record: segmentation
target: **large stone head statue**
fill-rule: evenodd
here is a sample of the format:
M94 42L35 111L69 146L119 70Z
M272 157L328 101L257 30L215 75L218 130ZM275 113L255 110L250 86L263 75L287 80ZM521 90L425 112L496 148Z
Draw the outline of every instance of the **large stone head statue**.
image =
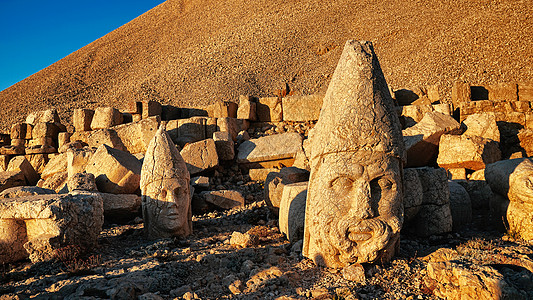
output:
M392 99L371 43L367 42L348 41L346 44L325 96L319 120L310 136L311 150L310 164L311 170L307 200L303 254L321 265L336 268L341 268L354 263L387 261L391 258L399 242L399 234L403 221L402 188L402 169L405 153L399 120L395 112Z
M190 191L190 176L185 163L169 136L162 126L160 127L150 142L145 156L141 172L140 186L142 197L142 209L144 221L145 231L149 238L158 238L176 236L188 236L192 231L192 217Z

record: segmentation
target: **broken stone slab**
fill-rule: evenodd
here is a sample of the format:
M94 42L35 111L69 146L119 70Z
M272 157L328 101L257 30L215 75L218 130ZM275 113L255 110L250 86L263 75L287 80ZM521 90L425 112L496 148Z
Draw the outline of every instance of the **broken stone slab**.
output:
M309 180L309 171L301 169L294 167L289 167L287 168L282 168L281 170L277 170L268 174L265 180L264 189L265 201L268 207L277 215L279 211L280 204L283 194L283 190L286 185L294 183L305 182Z
M485 113L481 113L470 115L462 122L463 125L466 129L463 135L470 136L477 136L492 140L500 143L500 133L496 121L496 115L492 112L487 112Z
M31 139L32 137L32 125L31 125L27 123L14 123L11 128L10 137L12 140L15 139Z
M134 194L139 188L141 168L142 164L139 160L129 153L116 149L110 147L105 144L100 146L88 162L85 172L94 174L99 192L117 194Z
M240 207L245 205L245 199L239 191L231 190L220 190L216 191L206 191L199 194L204 198L206 202L210 203L222 209L231 209L235 207Z
M68 177L68 173L66 170L61 172L57 172L49 176L45 179L41 179L37 184L38 187L55 190L58 193L66 193L68 190L67 185Z
M249 169L249 174L250 180L257 181L265 181L269 173L270 174L272 172L279 172L279 169L271 168L262 168L258 169Z
M45 180L50 177L57 173L63 172L67 172L68 167L67 158L67 153L61 153L51 157L41 173L41 178Z
M239 98L239 106L237 112L236 118L240 119L244 119L248 120L253 121L257 120L257 115L256 111L257 103L254 101L252 101L251 97L241 95Z
M404 214L405 222L412 220L418 213L423 202L423 188L418 173L415 169L407 168L404 171Z
M23 156L17 156L10 160L6 171L22 172L25 178L28 185L36 185L40 178L39 174L35 170L28 160Z
M25 122L32 125L43 122L46 123L60 123L60 119L56 109L48 109L50 110L39 111L30 113L27 117Z
M188 170L190 174L197 174L204 171L211 169L218 166L218 157L215 142L213 139L206 139L201 141L193 143L188 144L179 152L185 162Z
M36 195L56 194L55 190L47 189L35 186L16 186L18 187L14 187L3 190L0 194L0 199L3 198L17 198Z
M405 145L407 152L407 167L419 167L429 165L435 162L439 152L439 143L440 139L443 134L455 134L460 132L460 124L454 119L450 115L446 115L438 112L427 112L419 123L402 131Z
M162 110L162 106L159 102L150 100L143 100L142 103L142 109L141 116L142 114L142 119L146 119L155 116L161 116Z
M96 193L101 196L103 200L103 204L104 216L106 220L111 220L122 221L134 219L135 217L139 215L141 206L141 197L137 195L133 194L118 194L100 193Z
M41 174L45 168L45 167L51 158L55 154L27 154L25 156L34 169L38 174Z
M193 117L186 119L172 120L168 121L166 125L166 129L173 142L181 147L188 143L196 142L202 140L206 138L206 123L209 118L203 117Z
M67 186L69 191L77 191L79 190L84 191L97 192L98 190L97 188L94 174L90 173L75 173L68 176Z
M20 186L24 186L26 185L26 181L25 177L23 173L19 171L7 171L3 172L0 172L0 191L2 191L9 188Z
M119 110L113 107L99 107L95 110L91 124L91 129L93 130L102 129L106 129L122 124L123 120L123 117Z
M289 241L293 243L299 240L303 239L304 228L305 224L305 209L306 203L308 182L300 182L298 183L288 184L284 186L279 209L279 224L280 232L284 233Z
M259 99L256 108L257 117L257 121L262 122L279 122L283 121L283 117L282 100L277 97L264 97Z
M219 100L214 103L208 107L209 115L210 117L219 118L224 118L228 117L232 118L236 118L237 116L238 105L236 103L227 101L223 101Z
M35 124L32 131L32 139L35 139L44 137L57 138L58 135L60 131L60 129L56 124L52 123L47 123L41 122L36 124Z
M101 197L97 195L72 194L58 195L42 195L3 199L0 203L0 220L24 221L26 237L17 241L16 249L23 245L27 252L26 256L33 262L45 260L52 258L53 250L70 245L78 246L83 249L90 249L97 245L97 239L103 224L103 202ZM2 263L12 262L12 258L0 252L0 259ZM42 247L44 242L53 248ZM0 236L1 241L7 237Z
M92 130L91 127L92 120L94 115L94 110L88 109L75 109L73 113L72 122L75 129L75 131L88 131Z
M70 139L77 140L88 145L90 147L97 148L104 144L110 147L124 151L127 150L126 149L120 138L115 130L111 129L99 129L101 130L86 131L82 131L74 132Z
M121 125L116 126L112 128L116 133L118 138L121 142L124 147L124 150L133 154L138 153L145 153L147 149L149 143L155 134L160 124L160 116L152 116L143 119L139 121Z
M318 120L323 102L324 95L306 95L302 96L287 96L282 98L283 121L291 121L302 122L314 120Z
M448 184L450 192L450 210L452 218L452 230L457 231L472 221L472 206L469 194L464 187L460 184L452 180L448 180Z
M25 151L26 154L50 154L57 153L57 148L53 147L55 146L47 145L34 145L36 146L31 146L26 148Z
M191 178L191 185L196 188L206 189L209 188L209 177L203 176L196 176L198 177Z
M75 174L85 172L87 165L97 149L93 148L86 147L81 149L71 149L66 152L67 167L67 171L70 179Z
M233 160L235 156L234 142L229 132L218 131L213 134L213 139L215 142L216 149L218 157L222 160Z
M245 141L238 147L237 162L243 164L260 165L264 167L271 167L279 164L283 164L286 166L291 166L297 153L302 150L302 137L297 133L285 133L262 137Z
M499 143L491 140L476 136L454 135L443 134L441 137L439 145L439 154L437 160L439 166L447 169L454 168L464 168L472 170L477 170L485 168L486 165L497 161L501 159L501 152L499 148Z

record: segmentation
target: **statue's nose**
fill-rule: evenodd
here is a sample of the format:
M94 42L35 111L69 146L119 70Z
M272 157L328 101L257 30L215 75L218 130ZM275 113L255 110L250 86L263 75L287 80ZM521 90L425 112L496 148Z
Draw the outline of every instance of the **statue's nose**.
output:
M352 201L351 203L350 214L354 217L358 219L367 219L375 217L374 212L372 208L371 197L371 191L369 183L365 180L360 180L357 184L356 188L352 190L350 197Z

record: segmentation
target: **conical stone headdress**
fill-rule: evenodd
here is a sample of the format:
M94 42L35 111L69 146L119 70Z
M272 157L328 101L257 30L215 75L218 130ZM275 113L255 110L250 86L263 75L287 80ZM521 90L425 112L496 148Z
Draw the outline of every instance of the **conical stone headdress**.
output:
M190 180L190 175L187 169L185 162L163 126L161 125L148 145L147 149L142 167L140 183L141 189L155 180L158 180L178 177Z
M371 42L350 40L346 42L344 49L325 95L321 112L319 119L310 137L311 146L311 165L318 158L325 154L341 152L368 152L368 154L379 153L396 157L405 162L406 156L399 120L396 114L394 104Z

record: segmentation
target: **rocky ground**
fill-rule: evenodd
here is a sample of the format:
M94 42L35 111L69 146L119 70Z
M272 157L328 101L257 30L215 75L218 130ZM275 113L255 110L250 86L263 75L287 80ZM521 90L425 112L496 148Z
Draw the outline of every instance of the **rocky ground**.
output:
M354 281L345 280L343 272L315 266L312 261L301 256L302 241L290 244L279 230L276 216L266 207L262 194L261 182L246 182L240 189L246 192L247 206L226 211L215 211L193 216L194 235L180 239L146 240L143 235L143 224L139 217L126 224L106 223L99 239L99 246L90 253L79 254L74 247L58 250L56 260L34 264L27 262L1 266L0 299L98 299L102 298L123 299L310 299L438 299L446 277L438 283L428 275L428 255L439 256L454 255L458 257L454 262L479 268L490 265L501 274L513 298L533 299L533 246L506 234L504 229L495 226L498 222L490 219L488 212L476 212L473 223L459 232L422 239L402 235L400 253L389 263L382 265L364 265L364 276ZM474 275L484 279L483 271ZM231 172L220 169L220 174ZM450 268L450 273L461 269Z

